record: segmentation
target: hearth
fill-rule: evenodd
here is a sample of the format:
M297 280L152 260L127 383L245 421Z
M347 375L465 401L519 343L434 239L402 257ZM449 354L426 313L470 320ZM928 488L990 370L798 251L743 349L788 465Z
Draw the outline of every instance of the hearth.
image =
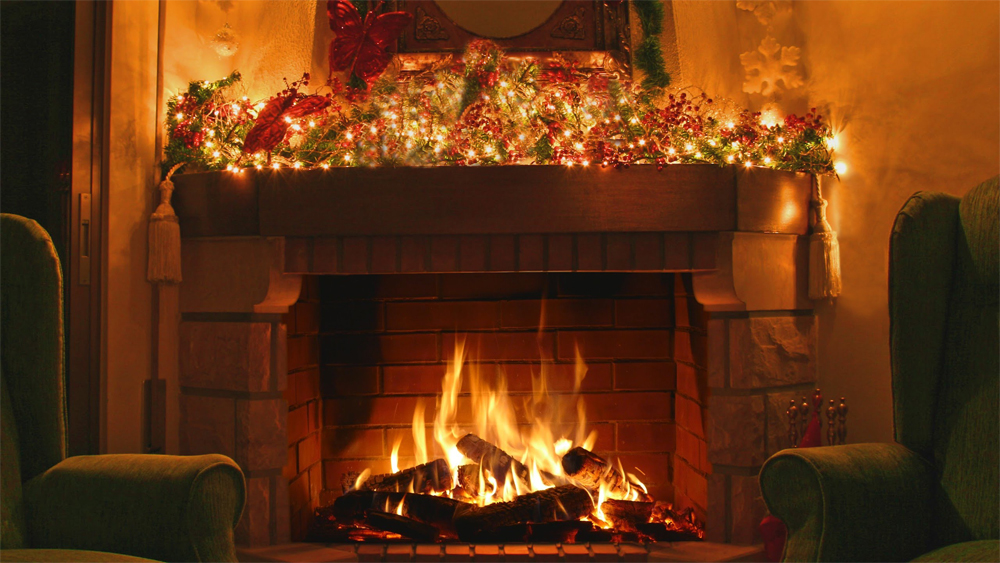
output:
M745 544L756 542L756 526L763 514L754 475L766 456L784 446L783 414L788 401L815 387L816 323L805 291L805 239L810 185L808 176L769 171L675 165L621 170L571 170L555 168L367 170L197 174L174 178L183 236L184 282L181 287L181 449L186 453L222 452L235 458L247 476L249 505L236 533L241 545L259 546L305 537L318 509L334 513L345 473L393 474L393 448L399 469L443 458L450 474L460 465L484 465L482 457L449 464L449 449L434 437L437 397L459 341L470 355L460 373L466 386L474 369L495 388L498 367L505 376L519 437L532 421L520 405L532 403L532 383L546 373L549 393L575 413L574 387L581 362L587 366L577 394L585 399L588 426L577 432L582 416L553 422L546 448L561 467L555 446L561 437L608 460L627 483L627 495L639 490L661 503L657 519L685 523L704 524L705 539ZM451 435L455 445L471 432L527 463L528 483L557 467L550 460L533 464L526 445L494 437L477 427L471 388L458 388ZM589 513L569 524L540 522L533 516L502 531L541 545L567 544L566 526L591 549L607 538ZM396 516L407 489L363 503L369 511L353 512L349 526L378 512ZM500 498L518 483L479 470L471 488ZM413 438L413 415L423 401L426 454ZM398 190L400 173L420 181L420 190ZM615 529L619 540L642 539L637 531ZM518 214L521 198L541 207ZM462 192L455 187L472 184L482 189Z

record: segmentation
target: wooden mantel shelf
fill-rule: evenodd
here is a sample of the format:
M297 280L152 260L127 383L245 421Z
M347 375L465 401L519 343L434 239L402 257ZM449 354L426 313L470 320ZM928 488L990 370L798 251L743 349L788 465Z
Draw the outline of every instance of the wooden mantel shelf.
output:
M553 166L498 166L401 168L337 168L326 170L275 170L184 174L175 176L174 202L184 238L229 236L298 237L555 234L668 232L746 232L807 234L811 179L807 174L735 166L695 165L671 165L659 170L650 165L637 165L625 169Z

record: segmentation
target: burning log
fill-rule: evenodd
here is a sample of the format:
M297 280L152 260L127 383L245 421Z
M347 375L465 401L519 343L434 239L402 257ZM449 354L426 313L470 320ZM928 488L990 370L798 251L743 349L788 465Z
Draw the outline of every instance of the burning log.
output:
M419 493L440 492L445 492L452 489L455 485L452 480L452 476L447 463L442 458L391 474L384 474L371 476L357 487L357 490L386 491ZM342 487L345 493L355 489L358 474L351 472L344 475L342 479Z
M508 472L513 469L515 476L524 483L530 483L530 474L526 467L503 450L471 433L460 439L456 445L457 449L469 459L480 464L490 470L497 482L502 484L506 478Z
M639 526L649 522L652 515L654 504L653 502L636 502L630 501L609 499L602 504L601 508L607 520L617 529L623 531L639 531Z
M477 464L466 464L458 467L457 473L458 479L457 486L462 488L467 493L474 496L478 493L479 483L479 476L482 468Z
M439 530L434 526L420 522L414 519L394 514L374 511L367 513L364 521L369 527L388 532L392 532L416 541L425 542L433 542L439 537Z
M639 501L649 501L653 499L634 483L629 480L617 469L601 457L581 447L576 447L565 454L562 459L562 466L566 474L578 482L583 486L593 491L599 490L602 478L607 485L609 494L616 497L625 497L631 489L636 492Z
M696 530L680 530L672 528L668 525L662 522L640 523L637 528L638 532L656 541L697 541L701 540Z
M409 518L435 527L443 535L456 536L454 521L457 507L469 505L449 498L430 495L379 491L353 491L336 499L331 510L335 518L339 523L364 523L367 513L373 511L385 511L387 506L391 510L403 503L402 512Z
M454 522L460 539L464 541L471 541L478 538L485 531L495 530L499 527L531 522L549 522L565 520L576 520L592 512L593 506L590 495L586 490L572 485L567 485L521 495L512 501L496 503L481 507L473 505L465 505L456 510Z

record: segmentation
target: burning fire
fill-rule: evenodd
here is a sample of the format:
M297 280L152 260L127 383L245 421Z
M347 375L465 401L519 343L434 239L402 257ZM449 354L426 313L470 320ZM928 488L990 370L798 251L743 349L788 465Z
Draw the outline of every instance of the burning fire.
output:
M499 527L528 522L574 521L607 530L641 532L641 526L677 527L698 537L702 535L690 511L685 515L675 514L669 504L653 502L644 483L632 472L626 471L620 460L607 461L592 452L598 433L587 430L586 404L580 390L588 369L578 349L575 355L573 391L569 394L550 393L548 381L555 358L543 357L538 374L532 374L532 393L526 397L509 394L507 378L501 366L484 367L464 339L457 339L452 357L442 379L442 390L436 400L430 444L427 439L426 405L419 401L413 411L412 425L415 465L407 469L399 466L400 437L395 440L390 457L392 474L373 476L368 469L345 483L345 489L382 492L375 511L421 521L412 504L431 495L442 497L439 502L456 503L455 522L447 525L457 527L460 513L504 503L512 507L529 498L535 511L521 521L500 523ZM460 395L463 402L467 400L473 414L471 427L459 423ZM539 520L539 510L548 512Z

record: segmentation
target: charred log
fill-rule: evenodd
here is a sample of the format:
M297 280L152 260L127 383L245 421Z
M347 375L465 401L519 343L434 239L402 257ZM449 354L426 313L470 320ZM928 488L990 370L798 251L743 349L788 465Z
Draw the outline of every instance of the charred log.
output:
M467 504L449 498L430 495L376 491L354 491L336 499L331 511L337 522L343 524L359 524L365 522L366 513L372 511L386 511L386 507L393 511L402 501L403 512L407 517L435 527L442 535L455 537L454 519L457 508Z
M409 518L395 514L373 511L367 514L364 521L366 525L375 529L398 534L416 541L425 542L433 542L439 537L439 530L434 526Z
M637 531L655 541L700 541L701 539L696 531L680 530L672 528L669 525L662 522L655 522L651 523L642 523L637 526Z
M637 502L611 499L606 501L600 506L607 520L617 529L623 531L639 531L639 525L644 524L649 522L653 512L654 502Z
M342 478L342 488L345 493L355 489L360 490L407 492L417 493L444 492L450 490L455 486L447 462L441 458L433 461L391 474L373 475L356 487L358 474L351 472L345 474Z
M593 507L590 495L586 490L571 485L567 485L521 495L512 501L492 504L482 507L467 505L460 507L455 513L455 526L462 541L475 541L485 531L490 531L505 526L533 522L549 522L565 520L576 520L590 513Z
M528 484L530 476L526 467L503 450L473 434L468 434L456 443L457 449L469 459L479 464L490 471L498 483L503 483L508 473L513 470L515 476L523 482Z
M466 493L472 495L477 495L479 487L479 478L481 470L479 464L466 464L458 467L457 471L458 481L455 486L461 487Z
M614 466L599 456L581 447L576 447L565 454L562 459L562 466L566 474L585 487L593 491L598 491L602 479L608 486L610 495L617 497L625 497L632 489L636 492L640 501L649 501L653 500L642 489L628 479Z

